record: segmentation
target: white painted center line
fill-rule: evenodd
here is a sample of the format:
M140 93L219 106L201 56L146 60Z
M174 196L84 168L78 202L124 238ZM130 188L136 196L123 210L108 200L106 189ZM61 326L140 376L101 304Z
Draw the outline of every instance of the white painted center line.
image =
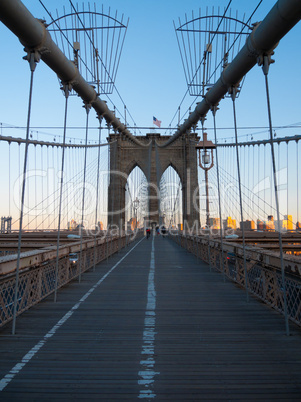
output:
M154 371L155 364L154 353L155 329L156 311L156 295L154 278L155 274L155 259L154 236L152 239L152 245L150 267L148 279L148 286L147 303L144 323L143 342L141 354L143 355L143 359L140 362L141 369L138 374L140 378L138 381L138 385L143 385L143 389L141 389L138 398L155 398L156 395L153 391L154 376L161 373Z
M21 362L17 363L0 381L0 392L4 390L5 388L13 379L24 367L37 353L45 344L49 338L51 338L56 332L73 314L79 307L91 294L109 275L144 239L144 236L140 241L119 260L94 286L93 285L90 289L65 315L60 319L40 341L21 359Z

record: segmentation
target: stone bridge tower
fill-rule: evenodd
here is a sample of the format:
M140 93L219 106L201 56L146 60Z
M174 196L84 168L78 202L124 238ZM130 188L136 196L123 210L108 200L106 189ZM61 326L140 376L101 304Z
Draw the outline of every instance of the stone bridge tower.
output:
M109 138L110 148L110 181L108 191L108 224L120 227L124 227L125 219L125 195L127 179L133 169L138 166L145 175L148 183L149 195L149 221L159 225L159 207L160 203L159 194L159 185L162 175L169 166L172 166L179 175L182 187L183 223L192 229L195 224L199 225L200 220L199 211L199 195L196 144L199 140L197 134L182 135L166 147L161 145L166 143L170 136L162 136L159 134L148 134L145 136L135 136L136 142L127 136L118 134L110 134Z

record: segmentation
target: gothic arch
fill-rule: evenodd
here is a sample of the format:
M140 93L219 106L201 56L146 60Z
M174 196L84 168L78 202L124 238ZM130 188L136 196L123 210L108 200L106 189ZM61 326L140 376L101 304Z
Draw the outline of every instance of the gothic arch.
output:
M161 181L162 177L169 167L173 168L174 170L178 175L180 179L181 185L183 184L183 172L180 172L180 170L177 166L175 162L174 164L172 161L170 161L166 163L166 165L163 170L159 181Z
M141 170L147 178L147 175L145 169L145 164L140 161L142 160L133 160L135 159L131 160L125 168L125 172L124 173L128 176L130 175L133 170L137 167L141 169Z
M128 176L126 184L125 205L125 219L126 223L132 227L133 221L140 226L144 223L144 218L148 216L148 182L146 176L141 168L137 162L131 171Z
M183 189L182 182L181 178L179 174L172 163L170 163L162 174L160 181L160 218L162 223L166 225L171 225L183 223ZM162 189L162 184L164 186Z
M159 222L159 210L160 196L158 186L163 174L169 166L174 169L180 178L182 190L183 221L188 222L188 225L192 227L197 220L199 223L199 210L195 208L192 195L198 190L197 167L197 157L195 147L191 145L193 139L193 144L199 140L197 134L192 133L188 135L182 136L168 146L164 146L169 137L161 135L157 133L152 133L145 136L138 136L139 142L145 146L138 145L129 139L117 134L110 134L109 138L110 144L110 170L120 172L124 175L120 178L110 175L110 180L108 192L108 199L109 219L111 224L122 225L125 219L124 207L125 203L125 190L126 182L125 178L138 166L146 177L148 185L148 202L149 220L154 223Z

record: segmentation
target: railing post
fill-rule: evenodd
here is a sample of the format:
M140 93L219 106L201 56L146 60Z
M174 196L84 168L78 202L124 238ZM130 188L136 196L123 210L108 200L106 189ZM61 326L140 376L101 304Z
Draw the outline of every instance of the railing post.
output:
M84 220L85 195L86 175L87 155L88 130L89 114L91 108L91 104L84 102L84 107L86 111L86 125L85 146L84 167L83 187L82 206L82 214L80 228L80 243L81 241L80 250L80 255L79 274L78 281L81 282L82 254L83 230Z
M271 61L270 55L264 55L262 62L262 67L265 78L267 104L270 138L272 163L273 171L274 191L276 206L278 225L278 232L279 246L281 266L282 284L283 291L284 309L285 323L286 331L286 335L289 336L290 334L288 318L286 289L285 272L284 262L283 255L283 251L282 238L280 224L280 213L279 206L278 191L276 170L275 157L273 139L273 133L271 111L270 100L268 79L269 65Z
M211 256L210 241L210 229L207 230L209 230L208 234L209 232L208 237L208 260L210 271L210 272L212 271L211 260Z
M221 256L222 254L221 263L221 270L223 274L223 278L225 282L224 262L223 257L223 223L222 219L221 202L220 180L219 169L219 161L217 147L215 149L216 160L217 174L218 194L219 215L220 223L220 230L221 250ZM217 144L217 140L216 119L216 112L218 109L217 105L216 105L211 108L211 109L213 117L214 127L215 144Z
M246 300L249 301L248 282L248 278L246 264L246 250L245 235L244 224L243 205L241 185L241 181L240 164L238 148L238 138L236 112L236 104L235 99L236 101L237 87L230 87L230 93L232 100L233 109L234 127L235 134L236 156L237 167L238 181L239 190L240 208L240 215L242 224L242 228L243 250L243 261L245 280Z
M68 102L69 94L71 87L69 84L63 84L63 87L65 99L65 112L64 117L63 140L63 144L61 164L61 169L60 188L59 203L58 222L57 245L56 263L55 274L55 281L54 302L58 301L57 300L57 280L59 260L60 235L61 223L62 200L63 186L63 180L64 166L65 154L66 132L67 122L67 118Z
M32 102L33 82L33 77L37 62L40 60L40 55L36 52L27 53L27 57L25 57L29 63L31 73L30 80L29 96L27 120L26 137L25 153L24 157L23 178L21 198L21 206L19 226L18 247L18 252L16 272L16 278L14 296L13 320L12 329L12 334L15 335L16 324L17 308L18 298L19 276L20 261L21 247L21 243L23 223L24 206L25 192L26 179L27 167L28 149L29 143L29 130L30 126L31 106Z
M109 244L108 231L108 227L107 229L106 238L106 259L108 263L109 252L108 250Z

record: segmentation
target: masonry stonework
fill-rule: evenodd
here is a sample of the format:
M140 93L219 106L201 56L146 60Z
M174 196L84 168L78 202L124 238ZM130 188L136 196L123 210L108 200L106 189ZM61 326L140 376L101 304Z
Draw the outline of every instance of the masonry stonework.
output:
M110 149L110 181L108 191L108 199L109 225L116 225L121 228L124 227L125 219L125 195L127 179L133 169L137 166L142 170L145 175L148 182L149 190L149 213L148 220L154 224L160 224L159 207L160 203L159 185L162 175L169 166L173 167L180 177L182 188L183 221L191 228L200 222L199 209L199 195L197 161L197 153L195 147L199 140L197 134L191 134L183 135L164 148L164 145L171 136L162 136L159 134L148 134L145 136L135 136L141 145L139 145L126 136L118 134L111 134L109 137Z

